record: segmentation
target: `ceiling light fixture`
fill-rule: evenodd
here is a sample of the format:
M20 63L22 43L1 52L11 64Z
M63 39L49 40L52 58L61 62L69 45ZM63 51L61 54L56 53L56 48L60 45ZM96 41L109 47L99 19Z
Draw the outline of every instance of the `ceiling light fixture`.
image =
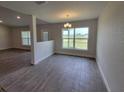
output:
M1 23L4 21L0 20L0 24Z
M73 25L68 22L67 21L64 25L64 28L68 28L66 29L73 27L71 26ZM69 18L69 15L66 15L67 18Z
M17 16L17 19L21 19L21 17L19 16Z

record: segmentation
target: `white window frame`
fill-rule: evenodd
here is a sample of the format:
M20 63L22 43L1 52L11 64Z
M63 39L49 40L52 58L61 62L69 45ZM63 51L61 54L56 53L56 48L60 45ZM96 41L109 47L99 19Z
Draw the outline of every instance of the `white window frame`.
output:
M29 31L21 31L21 45L24 46L31 46L31 32ZM24 32L29 32L30 36L29 38L23 38L22 33ZM28 44L23 44L23 39L27 39Z
M74 38L73 42L74 46L73 44L74 47L72 48L64 48L63 45L63 30L66 30L63 28L61 32L62 32L61 35L62 47L62 49L73 50L81 50L88 51L89 49L89 35L90 31L89 30L91 28L87 27L74 27L76 28L72 28L70 29L74 29ZM82 49L84 48L81 49L75 48L75 44L76 44L75 41L75 29L78 28L88 28L88 33L87 45L87 49Z

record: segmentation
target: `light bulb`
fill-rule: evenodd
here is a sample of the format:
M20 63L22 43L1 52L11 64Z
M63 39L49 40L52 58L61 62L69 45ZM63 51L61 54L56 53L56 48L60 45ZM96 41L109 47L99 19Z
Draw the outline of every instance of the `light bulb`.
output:
M19 16L17 16L17 19L21 19L21 17Z
M71 28L73 26L71 24L67 22L67 23L64 24L64 28Z
M72 26L70 23L69 25L70 29Z
M66 24L64 24L65 29L66 28Z
M0 20L0 24L1 23L4 21Z

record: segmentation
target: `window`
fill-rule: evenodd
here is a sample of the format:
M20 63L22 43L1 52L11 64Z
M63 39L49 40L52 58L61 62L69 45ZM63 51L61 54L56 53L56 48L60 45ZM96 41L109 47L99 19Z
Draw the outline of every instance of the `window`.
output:
M43 32L43 41L48 41L48 32Z
M74 29L69 29L67 30L63 30L63 48L73 48L74 46L74 42L73 44L74 40L73 37L74 39Z
M28 45L26 46L30 45L31 45L31 44L30 31L22 31L21 33L22 45Z
M87 50L88 48L88 38L89 28L88 27L84 27L82 28L75 28L67 29L63 29L62 34L62 41L63 39L62 43L63 42L62 46L64 47L62 48L73 49L83 49Z

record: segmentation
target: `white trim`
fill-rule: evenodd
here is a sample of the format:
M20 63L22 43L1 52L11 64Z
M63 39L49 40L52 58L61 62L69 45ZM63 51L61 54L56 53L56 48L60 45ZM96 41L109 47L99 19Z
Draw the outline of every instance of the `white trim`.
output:
M52 53L47 56L43 57L44 58L37 60L36 63L35 61L33 65L36 65L46 59L54 54L55 53Z
M96 60L96 57L88 55L82 54L83 55L79 54L76 54L67 52L55 51L56 54L61 54L70 55L83 57L95 58Z
M108 92L111 92L111 90L108 83L107 79L106 79L101 67L99 63L97 61L98 67L102 76L102 78L106 86Z
M11 49L13 47L10 47L6 48L0 48L0 50L4 50Z
M66 49L79 50L83 51L82 50L84 51L88 51L89 49L89 39L90 27L88 26L81 27L83 26L79 27L74 27L69 29L74 29L73 32L74 30L74 35L73 40L74 38L73 43L74 44L73 48L64 48L63 45L63 30L67 30L65 28L62 28L61 35L61 40L62 44L61 42L61 47L62 49ZM87 45L87 49L82 49L84 48L81 49L75 48L75 34L76 30L75 29L77 28L88 28L88 32ZM69 35L69 30L68 31L67 29L68 33ZM69 39L69 38L68 37L68 39Z
M71 48L61 48L64 50L72 50L83 51L88 51L88 49L83 49Z

